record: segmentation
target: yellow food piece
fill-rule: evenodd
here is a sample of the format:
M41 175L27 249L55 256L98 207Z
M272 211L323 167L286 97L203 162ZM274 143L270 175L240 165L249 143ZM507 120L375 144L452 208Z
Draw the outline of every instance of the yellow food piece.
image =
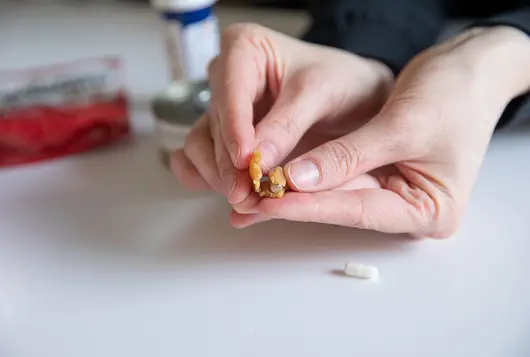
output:
M260 182L263 176L261 168L261 161L262 157L260 152L254 152L250 164L249 169L249 173L251 178L253 182L254 190L257 193L261 192L260 191Z
M249 173L252 180L253 181L254 191L262 197L273 198L281 198L284 194L287 186L287 182L281 167L274 168L268 175L268 181L266 180L262 182L263 175L261 167L261 153L256 151L254 153L249 166Z
M284 195L285 191L285 187L281 187L283 188L274 192L271 188L270 182L266 181L261 183L261 190L258 194L262 197L273 198L280 198Z
M283 170L281 167L276 167L269 174L269 178L271 183L271 185L281 186L282 187L286 187L287 184L286 179L284 175Z

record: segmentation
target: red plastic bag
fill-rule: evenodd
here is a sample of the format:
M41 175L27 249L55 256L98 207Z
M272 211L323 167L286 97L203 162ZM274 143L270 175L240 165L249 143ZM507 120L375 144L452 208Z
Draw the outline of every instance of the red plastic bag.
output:
M113 58L102 59L81 61L35 69L16 71L0 71L0 167L10 166L56 158L82 152L118 141L130 133L128 105L122 82L121 62Z

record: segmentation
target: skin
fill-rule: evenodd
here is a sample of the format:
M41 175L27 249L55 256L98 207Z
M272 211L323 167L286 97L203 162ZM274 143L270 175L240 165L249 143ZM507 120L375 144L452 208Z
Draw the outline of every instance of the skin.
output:
M416 56L394 81L389 69L381 63L335 49L308 44L259 26L246 24L230 27L223 36L221 54L211 64L210 77L213 94L209 112L190 134L183 150L173 156L173 168L178 179L189 188L211 188L226 196L234 208L230 220L235 227L244 227L271 219L320 222L393 233L408 233L429 237L448 237L455 233L462 218L497 121L509 101L530 89L530 39L520 31L507 27L477 28L463 33ZM285 173L291 191L279 200L263 199L251 194L251 183L247 169L251 153L257 146L262 153L264 170L286 162Z

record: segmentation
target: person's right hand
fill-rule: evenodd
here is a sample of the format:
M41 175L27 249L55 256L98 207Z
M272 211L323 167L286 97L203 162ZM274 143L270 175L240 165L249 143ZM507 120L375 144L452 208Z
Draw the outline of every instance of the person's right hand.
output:
M251 183L247 170L251 154L256 148L262 152L264 170L279 165L288 157L305 152L327 141L340 137L366 122L380 110L393 86L394 79L390 69L382 63L336 49L307 43L257 25L241 24L232 26L223 33L220 55L211 62L209 76L212 98L208 114L203 117L187 137L184 148L173 155L172 166L174 173L183 184L191 188L211 188L226 196L231 204L241 203L251 191Z
M252 221L234 217L239 228L270 219L325 223L392 233L409 233L419 237L448 238L456 232L464 215L489 144L500 117L512 100L530 92L530 40L525 33L512 27L493 26L482 28L471 28L444 42L424 51L411 60L400 73L394 89L387 102L377 115L361 128L297 157L284 167L289 187L294 189L278 200L259 200L256 194L234 207L237 212L258 214ZM374 186L366 185L366 176L371 176L376 180ZM358 183L361 176L364 182Z

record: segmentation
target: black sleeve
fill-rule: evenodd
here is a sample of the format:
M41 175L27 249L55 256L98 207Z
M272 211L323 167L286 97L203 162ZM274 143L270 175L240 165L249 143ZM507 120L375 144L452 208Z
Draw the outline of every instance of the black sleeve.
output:
M315 2L310 11L313 22L303 39L309 42L340 48L359 55L379 60L389 66L396 76L410 59L423 50L434 44L444 24L445 13L443 1L439 0L329 0Z
M520 1L521 5L519 8L487 18L475 21L468 27L501 26L510 26L518 29L530 36L530 0L523 0L525 1ZM520 124L514 122L526 121L530 121L530 112L528 112L528 103L530 100L530 94L525 94L513 99L507 106L497 124L497 130L513 124Z
M518 29L524 32L530 36L530 0L524 0L526 1L521 1L522 5L514 10L498 14L492 17L487 18L478 20L473 22L469 27L474 27L481 26L479 27L490 26L510 26Z

